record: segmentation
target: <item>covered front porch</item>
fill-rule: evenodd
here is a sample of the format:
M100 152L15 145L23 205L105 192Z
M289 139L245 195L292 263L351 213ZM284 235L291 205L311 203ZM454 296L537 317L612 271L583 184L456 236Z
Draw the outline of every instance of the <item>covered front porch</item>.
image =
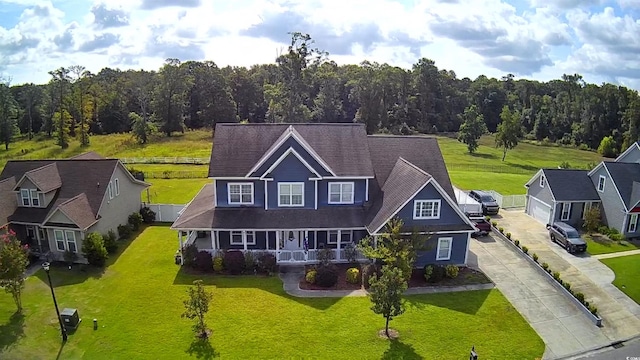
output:
M348 262L347 252L349 248L355 246L363 237L367 236L366 230L359 228L357 229L291 229L287 230L279 229L243 230L229 229L211 229L179 231L179 249L194 243L199 251L207 251L213 254L219 251L235 249L245 252L272 253L276 257L277 263L282 264L293 263L298 264L317 263L319 250L330 249L333 254L333 262ZM357 250L356 260L363 260L367 259Z

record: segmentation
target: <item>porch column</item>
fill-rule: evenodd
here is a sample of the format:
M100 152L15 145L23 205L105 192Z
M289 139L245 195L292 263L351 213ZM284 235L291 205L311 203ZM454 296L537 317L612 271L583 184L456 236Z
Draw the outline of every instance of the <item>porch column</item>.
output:
M180 265L184 265L184 259L182 255L183 244L182 237L182 232L183 231L179 230L179 250L181 255L180 258Z
M340 250L341 248L341 230L338 230L337 239L337 247L336 256L336 260L341 260Z
M216 250L216 245L215 236L214 236L215 234L213 230L210 231L211 242L211 246L213 250Z
M215 231L216 247L218 249L220 249L219 236L219 231L217 230Z
M247 233L246 230L243 230L242 232L243 248L244 252L248 251L247 250L247 241L246 237Z
M269 231L265 231L265 248L268 252L269 248Z
M374 241L374 248L377 248L377 245L378 235L374 235L373 237Z
M314 230L314 244L313 248L316 249L318 248L317 243L318 245L318 240L317 242L318 237L318 235L317 237L318 231L316 230Z

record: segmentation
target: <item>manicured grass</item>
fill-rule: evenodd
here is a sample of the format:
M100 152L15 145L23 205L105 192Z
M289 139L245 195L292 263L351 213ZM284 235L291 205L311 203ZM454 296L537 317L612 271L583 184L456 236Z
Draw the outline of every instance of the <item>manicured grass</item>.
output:
M467 358L472 344L484 359L534 359L542 356L544 344L522 317L497 290L413 296L407 297L407 312L390 323L402 334L398 341L391 342L377 338L376 332L384 326L383 318L372 313L368 298L294 298L285 294L277 277L246 277L198 276L185 274L172 262L177 242L175 233L166 227L148 227L103 273L55 267L51 273L60 307L76 307L84 321L62 348L50 294L43 271L28 279L24 297L24 318L13 317L13 302L8 294L0 293L0 359L44 359L57 358L118 359L145 359L197 357L208 358L215 356L233 359L275 358L394 359L456 359ZM215 296L206 320L213 331L210 343L196 342L191 332L191 322L180 318L187 285L202 277ZM91 322L94 317L99 320L99 329L94 331Z
M192 200L205 184L212 181L208 179L150 179L146 180L153 185L149 189L149 198L146 191L141 192L142 201L150 203L173 204L186 204Z
M457 187L463 190L471 190L475 189L486 190L494 190L503 195L516 195L525 193L524 185L533 175L504 173L479 172L473 171L450 170L449 173L452 183Z
M614 241L612 241L605 237L597 235L593 235L591 236L586 236L584 237L587 243L587 249L588 253L593 255L626 251L635 250L640 248L636 243L625 241L619 243Z
M640 304L640 284L637 282L640 277L640 255L633 255L627 256L605 259L600 260L615 272L615 278L613 284L635 301Z

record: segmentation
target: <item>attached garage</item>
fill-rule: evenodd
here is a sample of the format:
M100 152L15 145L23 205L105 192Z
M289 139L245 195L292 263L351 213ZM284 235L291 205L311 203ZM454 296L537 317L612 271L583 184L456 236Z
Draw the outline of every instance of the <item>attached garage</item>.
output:
M552 208L548 205L535 197L529 196L528 200L527 209L527 214L531 216L543 224L547 224L551 223L551 216Z

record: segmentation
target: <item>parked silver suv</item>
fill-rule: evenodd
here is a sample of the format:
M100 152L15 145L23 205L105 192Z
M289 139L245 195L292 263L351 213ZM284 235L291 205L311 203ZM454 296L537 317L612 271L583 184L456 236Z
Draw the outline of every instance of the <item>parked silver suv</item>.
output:
M587 248L587 244L580 236L577 230L570 225L563 222L556 222L551 225L547 224L551 240L560 244L565 248L567 252L572 253L585 252Z

